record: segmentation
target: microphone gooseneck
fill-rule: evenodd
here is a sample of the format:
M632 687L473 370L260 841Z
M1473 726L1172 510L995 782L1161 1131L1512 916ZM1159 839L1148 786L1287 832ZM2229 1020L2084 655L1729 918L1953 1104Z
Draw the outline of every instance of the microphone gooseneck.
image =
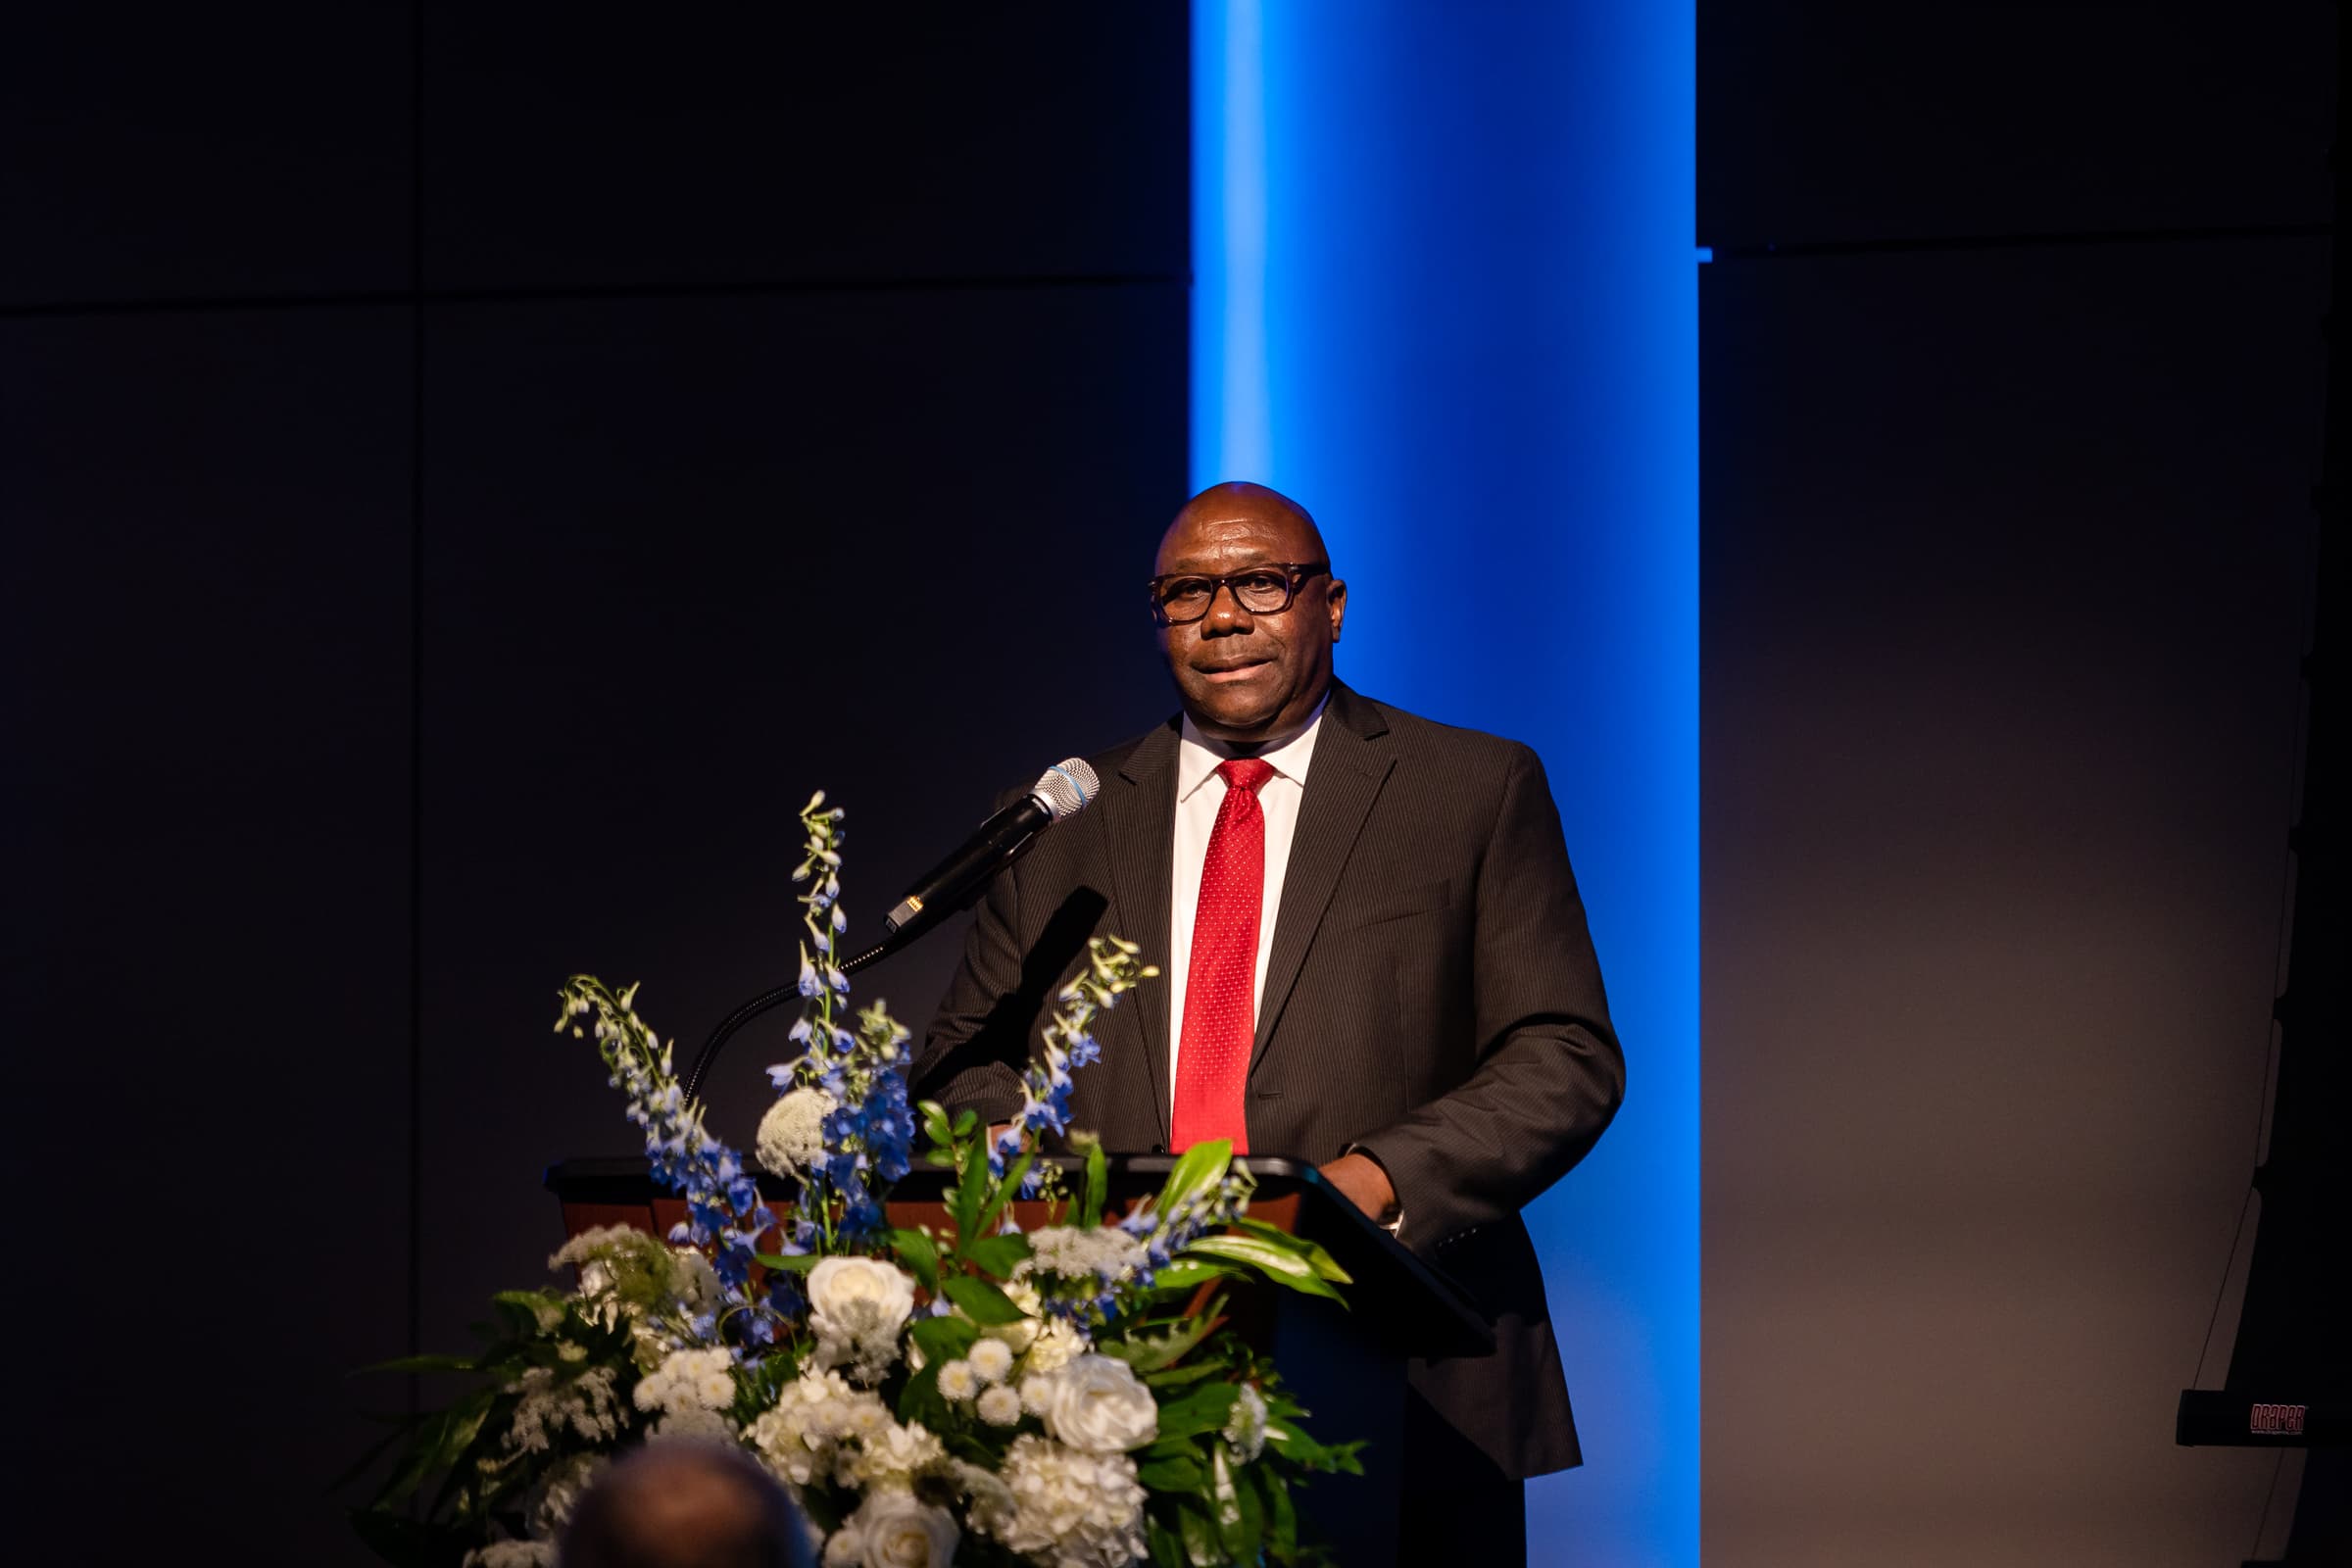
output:
M1071 757L1044 771L1028 793L985 820L958 848L918 880L884 919L884 941L838 964L844 973L854 973L907 946L947 918L975 902L991 881L1030 849L1043 829L1083 809L1100 788L1097 774L1085 760ZM687 1099L693 1099L729 1039L749 1021L800 995L797 981L768 990L739 1004L715 1027L695 1059L683 1085Z

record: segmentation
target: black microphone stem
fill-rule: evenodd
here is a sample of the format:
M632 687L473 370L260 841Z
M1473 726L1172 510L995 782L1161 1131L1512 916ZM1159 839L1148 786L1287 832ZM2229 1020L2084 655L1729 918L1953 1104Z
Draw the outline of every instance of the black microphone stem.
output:
M746 1024L763 1013L800 996L798 981L761 994L738 1005L714 1028L698 1054L684 1083L684 1093L689 1102L695 1098L702 1082L731 1037ZM847 960L838 966L845 974L854 973L877 960L893 950L895 944L884 942Z

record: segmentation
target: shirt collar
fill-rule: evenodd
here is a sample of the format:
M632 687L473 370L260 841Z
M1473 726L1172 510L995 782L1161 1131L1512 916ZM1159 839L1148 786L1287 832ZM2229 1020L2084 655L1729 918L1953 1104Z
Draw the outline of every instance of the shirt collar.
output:
M1198 790L1223 761L1236 755L1231 748L1202 736L1188 714L1181 723L1176 795L1181 802ZM1330 700L1329 689L1301 730L1283 744L1258 755L1280 776L1303 788L1320 724Z

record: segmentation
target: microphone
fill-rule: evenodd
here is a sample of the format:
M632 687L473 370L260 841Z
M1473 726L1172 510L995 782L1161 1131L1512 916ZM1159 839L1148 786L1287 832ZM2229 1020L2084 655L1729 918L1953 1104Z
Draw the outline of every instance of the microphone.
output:
M1019 858L1046 826L1080 812L1099 790L1098 776L1085 760L1071 757L1046 770L1027 794L985 820L965 842L917 881L882 921L888 945L895 948L911 937L918 921L924 927L972 902L998 872Z
M946 916L974 901L992 877L1026 853L1044 827L1081 811L1099 790L1099 777L1086 761L1072 757L1048 769L1024 797L988 818L957 850L925 875L886 916L884 941L839 964L844 972L855 972L902 949ZM757 1016L799 996L797 979L743 1003L714 1028L686 1076L684 1092L691 1100L732 1035Z

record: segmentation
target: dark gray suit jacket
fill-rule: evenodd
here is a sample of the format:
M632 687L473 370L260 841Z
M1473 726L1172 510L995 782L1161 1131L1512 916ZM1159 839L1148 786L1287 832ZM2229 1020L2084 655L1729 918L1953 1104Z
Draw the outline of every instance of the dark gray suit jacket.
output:
M1250 1151L1323 1164L1358 1145L1384 1165L1402 1202L1404 1243L1458 1281L1494 1318L1499 1346L1494 1356L1416 1363L1411 1380L1426 1399L1507 1474L1524 1477L1575 1465L1580 1456L1537 1259L1518 1211L1577 1162L1604 1130L1623 1096L1624 1068L1557 815L1540 760L1526 746L1406 714L1335 684L1309 767L1269 957L1246 1094ZM1000 1121L1018 1110L1018 1073L1054 996L1099 932L1138 942L1148 961L1167 961L1178 722L1173 720L1092 760L1102 780L1098 799L991 886L915 1067L917 1093ZM1164 1150L1169 1132L1167 994L1147 983L1102 1020L1102 1060L1074 1074L1073 1126L1096 1130L1112 1152Z

